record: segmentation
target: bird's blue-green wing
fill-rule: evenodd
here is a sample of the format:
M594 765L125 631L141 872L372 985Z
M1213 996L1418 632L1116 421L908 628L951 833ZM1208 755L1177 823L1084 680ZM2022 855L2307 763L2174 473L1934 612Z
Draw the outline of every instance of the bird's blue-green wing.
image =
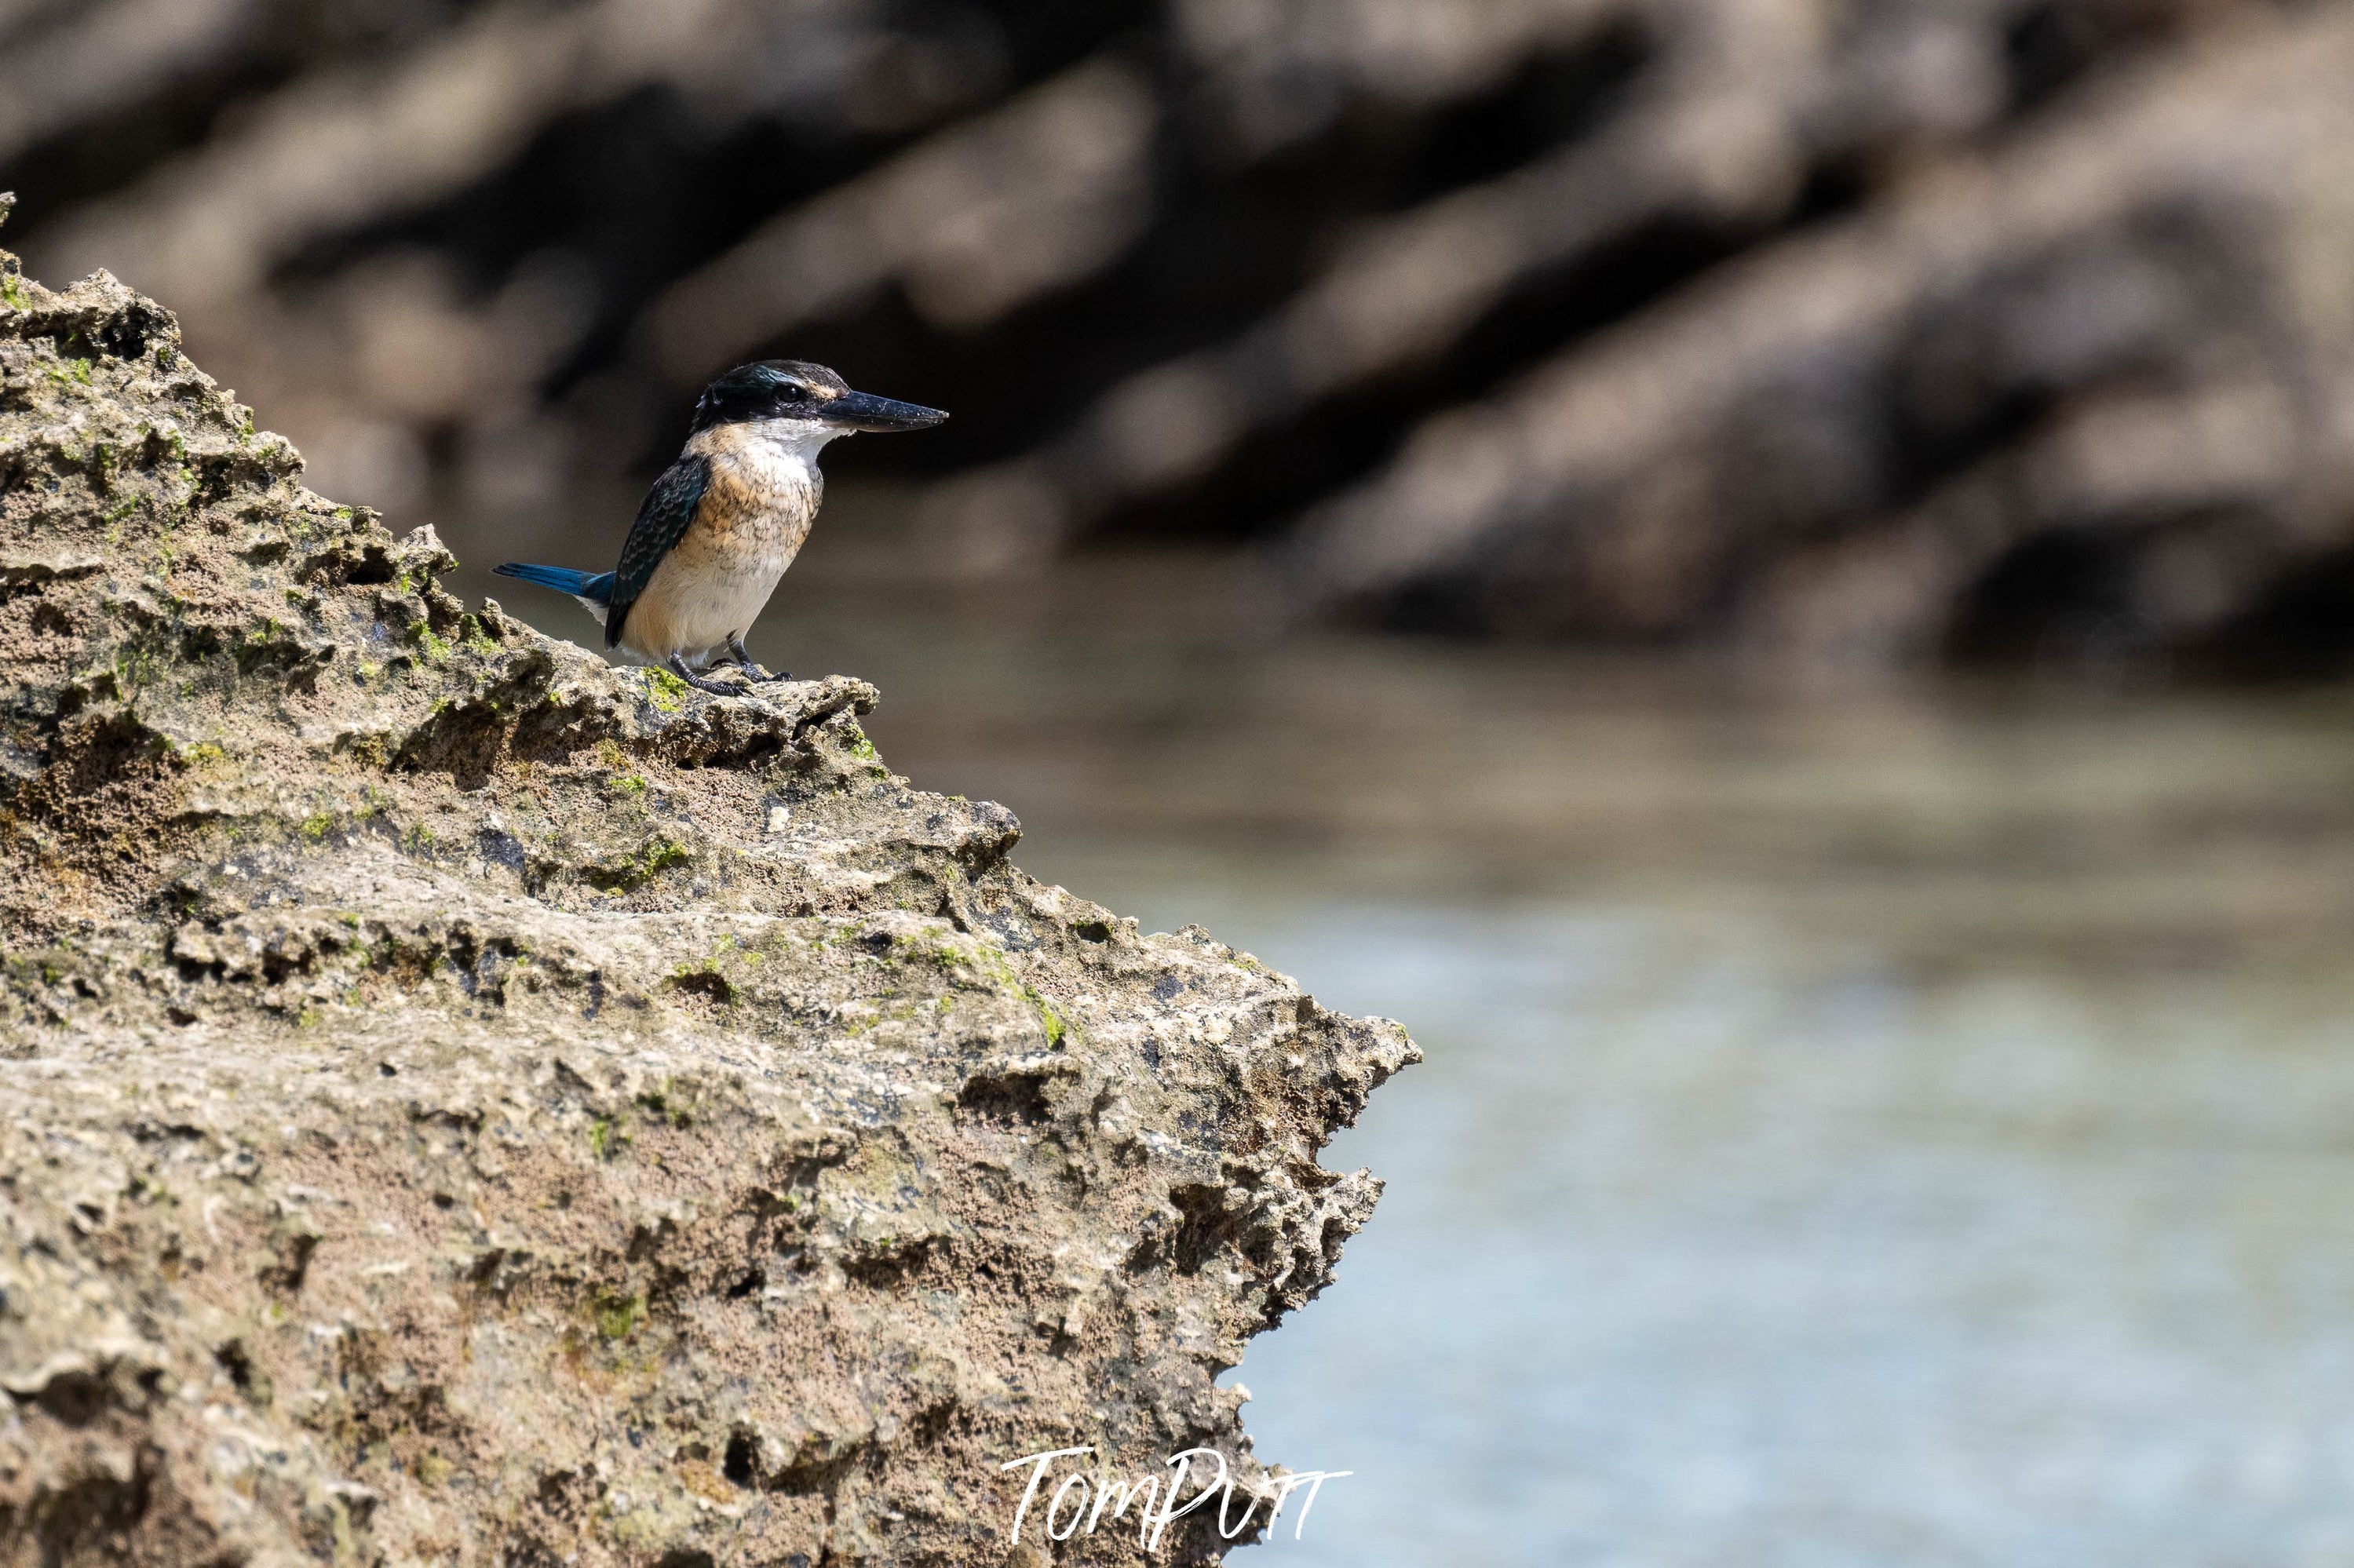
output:
M605 623L607 647L617 647L630 607L642 593L659 564L684 534L695 516L711 476L711 463L705 456L684 456L671 465L654 482L642 503L616 569L611 604Z

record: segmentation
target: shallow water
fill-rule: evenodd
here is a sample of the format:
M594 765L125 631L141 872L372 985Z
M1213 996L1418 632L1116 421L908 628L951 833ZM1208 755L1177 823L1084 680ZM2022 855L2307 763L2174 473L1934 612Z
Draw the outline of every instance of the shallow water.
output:
M2006 972L1923 981L1866 949L1826 956L1785 929L1620 906L1236 903L1217 878L1178 897L1317 981L1328 1000L1415 1020L1430 1059L1388 1089L1327 1162L1370 1164L1391 1182L1377 1221L1351 1245L1337 1287L1255 1348L1244 1368L1260 1452L1302 1467L1345 1468L1288 1554L1313 1563L2100 1564L2346 1563L2354 1549L2354 1010L2343 986Z
M1256 1344L1240 1370L1261 1455L1299 1468L1352 1469L1267 1555L1328 1564L1978 1565L2338 1564L2354 1560L2354 703L2345 695L2088 694L1999 685L1811 690L1740 686L1722 673L1426 645L1274 636L1247 587L1168 562L1100 566L1018 595L880 595L843 575L780 595L764 656L867 674L887 695L869 726L892 764L928 787L1009 800L1028 826L1020 863L1163 930L1196 919L1343 1008L1404 1019L1428 1053L1326 1157L1384 1175L1389 1192L1327 1295Z

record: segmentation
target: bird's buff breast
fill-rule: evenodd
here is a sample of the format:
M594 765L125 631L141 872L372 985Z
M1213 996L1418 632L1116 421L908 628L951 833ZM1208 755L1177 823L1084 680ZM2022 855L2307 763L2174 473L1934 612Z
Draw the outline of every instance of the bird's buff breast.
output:
M822 488L814 465L755 440L711 442L712 474L694 522L656 569L623 623L623 650L658 662L677 651L696 663L752 625L809 535Z

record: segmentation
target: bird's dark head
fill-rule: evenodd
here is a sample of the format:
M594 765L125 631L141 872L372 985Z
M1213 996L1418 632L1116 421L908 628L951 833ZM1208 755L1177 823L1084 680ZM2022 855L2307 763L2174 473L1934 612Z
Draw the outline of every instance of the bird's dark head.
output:
M939 410L852 390L838 374L828 367L802 361L766 360L736 367L710 383L696 405L693 429L696 433L721 425L751 421L784 421L807 427L811 436L835 436L859 431L896 431L924 429L939 424L949 416Z

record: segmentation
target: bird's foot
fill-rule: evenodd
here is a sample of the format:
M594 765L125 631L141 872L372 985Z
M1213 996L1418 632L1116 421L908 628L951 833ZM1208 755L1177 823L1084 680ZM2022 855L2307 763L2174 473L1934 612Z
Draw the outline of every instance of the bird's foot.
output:
M693 670L686 662L683 655L674 653L666 662L666 668L673 674L692 687L711 694L727 695L740 694L740 688L726 683L713 680Z
M767 683L792 680L790 672L769 673L753 659L739 636L729 641L726 650L730 662L744 671L748 681L755 683Z

